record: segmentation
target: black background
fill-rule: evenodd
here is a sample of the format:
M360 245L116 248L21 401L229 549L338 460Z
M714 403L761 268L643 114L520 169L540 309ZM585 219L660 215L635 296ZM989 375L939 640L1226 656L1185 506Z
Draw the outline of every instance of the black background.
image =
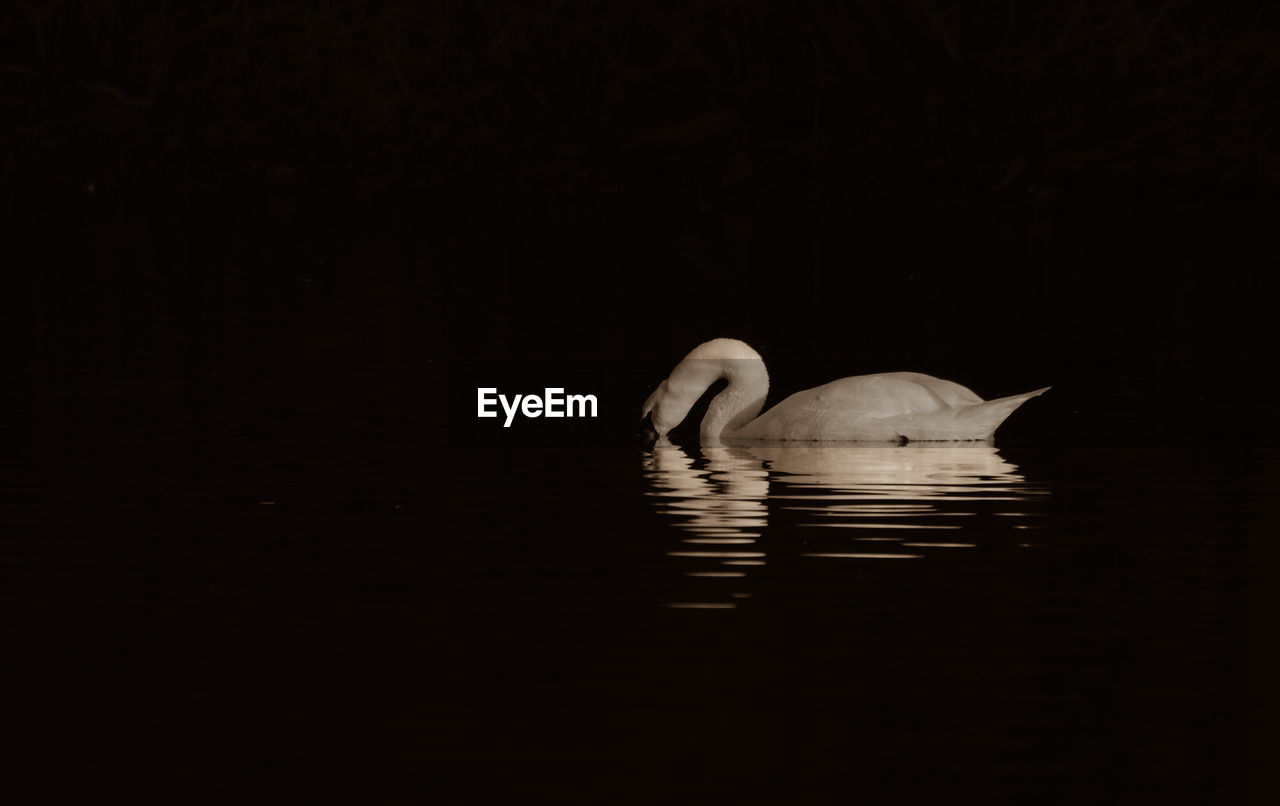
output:
M1261 537L1207 572L1190 536L1165 564L1150 564L1156 539L1183 523L1168 490L1201 496L1230 534L1264 535L1275 401L1268 275L1276 268L1280 19L1272 6L1242 2L878 3L310 3L281 1L246 5L15 2L0 11L0 192L4 204L5 604L17 753L5 761L51 790L122 787L223 794L260 789L432 791L460 781L480 791L652 785L668 794L764 779L784 793L841 775L893 792L910 780L940 789L1008 777L1035 801L1179 796L1265 800L1276 736L1265 728L1274 561ZM1054 385L1000 431L1023 468L1062 482L1062 516L1081 541L1038 581L1090 604L1046 633L1045 667L1064 681L1090 675L1081 718L1046 717L1030 730L1031 756L1010 755L965 696L925 696L897 721L883 702L884 744L853 736L854 706L805 700L807 676L789 658L827 665L827 684L857 660L822 647L830 623L791 636L787 620L669 633L643 611L652 516L638 506L632 430L639 403L690 348L715 336L741 337L762 352L781 394L846 375L905 369L951 377L989 398ZM725 689L698 714L725 721L736 755L670 718L669 702L700 702L680 681L730 674L745 661L778 692L755 723ZM520 394L555 385L600 397L599 421L498 423L473 417L477 385ZM930 751L960 759L923 773L898 750L931 735ZM974 632L975 657L1000 659L1007 634ZM898 616L940 641L923 604ZM973 692L996 691L980 659L965 679ZM582 556L603 529L616 539L595 564ZM1113 658L1136 658L1125 680L1106 682ZM912 661L918 644L874 633ZM1110 703L1139 703L1112 723ZM929 734L933 717L961 728ZM872 680L903 692L887 670ZM1180 645L1184 619L1200 630Z

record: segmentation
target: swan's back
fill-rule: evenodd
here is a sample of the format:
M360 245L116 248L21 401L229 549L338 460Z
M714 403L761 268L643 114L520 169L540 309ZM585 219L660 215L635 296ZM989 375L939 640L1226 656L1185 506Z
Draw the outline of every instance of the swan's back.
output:
M894 372L865 377L873 377L884 378L909 382L924 387L934 394L945 404L953 408L964 405L984 402L978 395L966 387L954 382L915 372Z
M735 438L771 440L838 440L885 441L905 438L913 440L974 440L990 438L999 424L1021 403L1039 392L986 402L965 386L919 373L896 372L844 378L791 395L734 434Z

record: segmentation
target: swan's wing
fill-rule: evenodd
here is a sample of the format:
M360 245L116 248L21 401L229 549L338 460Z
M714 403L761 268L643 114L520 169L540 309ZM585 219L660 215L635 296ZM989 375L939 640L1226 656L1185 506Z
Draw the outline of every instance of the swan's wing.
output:
M955 408L983 402L982 398L968 388L957 383L920 373L910 372L895 372L882 374L876 377L882 377L900 379L912 382L925 387L936 395L950 407Z
M875 375L849 377L791 395L750 423L733 436L754 439L822 440L838 439L881 440L897 439L899 432L893 424L880 421L899 416L952 410L953 406L948 400L966 393L978 399L972 392L958 385L914 373L890 373ZM939 392L914 378L926 378L944 385Z

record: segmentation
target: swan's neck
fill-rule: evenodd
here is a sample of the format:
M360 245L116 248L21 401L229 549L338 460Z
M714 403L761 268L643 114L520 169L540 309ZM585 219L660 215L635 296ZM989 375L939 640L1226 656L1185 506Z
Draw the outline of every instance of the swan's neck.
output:
M645 401L641 417L648 416L657 435L665 435L685 419L695 403L711 385L723 378L729 383L711 402L701 425L701 437L705 441L731 435L753 420L762 408L768 389L768 377L763 360L755 350L739 340L720 338L701 344L687 355L675 368L670 375Z
M700 426L700 437L705 440L729 437L757 417L765 401L769 387L768 377L763 361L758 359L724 359L716 380L723 377L729 383L710 403Z

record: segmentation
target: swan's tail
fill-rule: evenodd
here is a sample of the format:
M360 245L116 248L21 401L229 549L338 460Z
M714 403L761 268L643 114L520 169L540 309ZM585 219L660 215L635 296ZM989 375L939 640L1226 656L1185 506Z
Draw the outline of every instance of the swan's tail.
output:
M963 433L975 435L970 439L983 439L990 438L1007 417L1025 402L1048 391L1051 387L1046 387L1030 392L986 401L963 409L956 413L955 421L958 425L963 424Z

